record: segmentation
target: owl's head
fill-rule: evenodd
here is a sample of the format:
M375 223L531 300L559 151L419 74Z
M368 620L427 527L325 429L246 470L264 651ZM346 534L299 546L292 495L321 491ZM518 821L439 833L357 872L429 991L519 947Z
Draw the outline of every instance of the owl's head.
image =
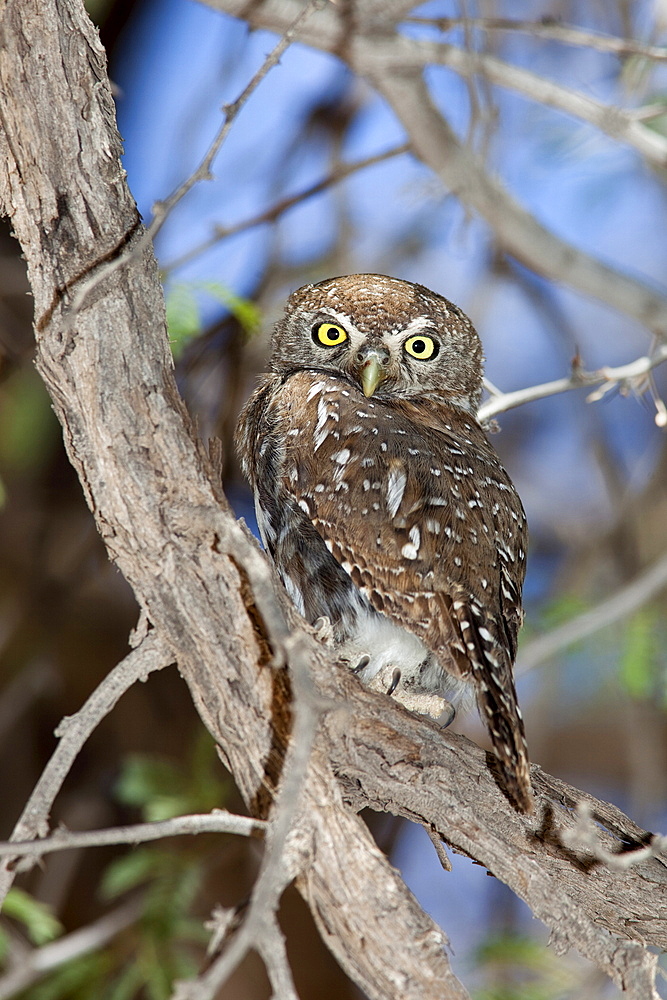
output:
M420 285L377 274L358 274L333 278L297 289L288 299L284 316L276 325L272 343L271 369L279 373L307 368L338 373L359 385L366 395L381 399L400 398L429 398L460 406L474 415L478 408L482 385L482 349L475 329L465 314L448 300Z

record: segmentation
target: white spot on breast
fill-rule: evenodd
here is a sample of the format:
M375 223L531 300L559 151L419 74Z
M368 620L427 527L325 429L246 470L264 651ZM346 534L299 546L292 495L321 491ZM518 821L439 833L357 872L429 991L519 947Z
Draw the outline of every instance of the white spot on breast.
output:
M331 460L341 465L345 465L350 458L351 453L349 449L345 448L340 451L331 455Z
M430 532L436 535L440 533L440 523L432 518L427 518L425 522L426 529Z
M325 386L326 383L323 381L318 381L312 385L308 392L307 397L307 401L311 401Z
M303 499L298 500L298 505L306 514L306 515L310 516L310 509L308 503Z
M407 479L404 469L401 463L397 463L390 468L387 483L387 507L390 518L394 518L399 508L403 498Z
M411 560L417 559L421 540L420 529L416 526L414 526L409 533L410 542L402 546L401 553L404 558Z

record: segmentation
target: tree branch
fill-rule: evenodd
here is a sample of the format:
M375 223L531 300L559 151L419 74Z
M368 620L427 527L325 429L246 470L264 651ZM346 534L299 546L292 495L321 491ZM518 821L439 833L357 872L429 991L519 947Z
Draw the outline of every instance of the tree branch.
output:
M533 72L506 62L485 52L467 51L454 45L401 38L394 41L389 57L381 56L385 72L393 69L401 72L413 68L420 70L426 65L444 65L468 79L481 76L489 83L517 92L530 100L563 112L589 124L610 137L632 147L644 157L647 162L658 168L664 168L667 163L667 138L641 124L634 115L615 106L602 103Z
M299 41L343 58L353 71L368 79L389 104L405 129L415 155L439 177L447 189L487 221L499 246L531 270L604 302L621 313L634 319L662 338L667 338L667 298L649 285L595 259L541 225L509 192L497 178L490 176L483 162L457 138L453 130L433 104L422 76L423 65L402 70L397 68L399 51L404 51L405 39L393 30L393 20L387 19L380 31L376 21L372 30L364 35L362 19L350 33L344 6L330 5L314 14L298 32ZM201 0L209 6L245 20L254 27L280 32L289 24L299 8L300 0L267 0L250 8L244 0ZM362 12L370 1L356 5Z
M138 680L145 680L149 674L174 661L169 656L166 647L155 633L151 632L143 640L140 645L115 667L96 689L78 712L62 721L55 734L60 740L31 795L12 833L12 841L23 841L45 837L48 830L48 818L54 801L77 756L96 727L113 708L121 696ZM14 879L14 871L9 867L13 858L31 852L0 852L6 859L0 868L0 902L4 899Z
M132 898L92 923L41 947L25 951L16 966L0 977L0 1000L6 1000L23 991L51 971L70 961L101 949L123 930L130 926L139 918L143 904L141 898Z
M560 946L576 946L635 1000L655 998L655 957L646 946L667 946L667 902L664 891L665 858L652 857L620 874L564 844L562 832L573 826L572 809L581 798L590 801L604 846L643 844L647 835L620 812L532 768L538 808L532 818L517 815L494 781L493 759L470 742L411 715L387 697L367 690L316 641L276 588L267 562L230 514L210 458L195 435L174 383L156 267L151 253L132 251L144 239L122 176L102 55L79 0L6 0L0 61L1 112L8 159L0 178L0 191L26 255L38 316L37 363L64 429L65 443L108 551L132 586L143 609L189 685L194 700L253 816L277 822L282 878L295 877L327 944L345 969L372 999L398 995L423 1000L467 997L445 958L445 935L421 909L345 802L402 815L431 827L456 850L476 859L511 887L553 931ZM286 761L299 753L295 728L302 706L323 714L294 815L273 814L276 793L290 783ZM71 285L107 260L118 253L119 266L99 283L78 312L71 311ZM264 888L272 902L281 891L277 871ZM293 692L304 682L313 684L312 696Z
M567 45L583 47L624 57L636 55L658 62L667 61L667 51L664 47L642 44L633 39L622 38L582 29L576 26L554 21L542 20L519 20L507 18L464 18L458 17L444 18L408 17L406 22L418 25L432 25L445 32L464 25L470 29L485 32L509 32L526 33L534 37L541 37L560 42Z
M267 824L260 820L232 814L225 810L216 809L209 814L179 816L163 821L135 824L107 829L78 832L60 828L49 837L24 841L12 841L0 842L0 857L29 857L32 865L37 863L44 854L65 850L120 844L134 844L187 834L193 835L209 832L226 833L247 836L262 835Z
M295 195L282 199L268 209L250 218L230 226L217 225L213 236L188 251L180 257L163 266L164 272L173 272L220 242L255 227L277 221L280 217L294 207L354 174L390 159L408 152L410 148L408 144L402 144L379 154L373 155L353 163L339 163L327 177Z
M553 629L521 645L516 666L517 673L522 674L534 668L549 659L562 650L633 614L667 586L667 555L663 555L644 572L591 609Z
M647 376L655 367L667 360L667 344L658 347L651 356L644 356L626 365L615 367L604 367L595 371L588 372L577 364L573 368L572 374L568 377L506 393L495 390L492 397L481 405L478 412L478 419L484 424L498 414L536 400L564 393L570 390L584 387L603 386L599 394L591 394L588 400L593 401L600 398L608 391L618 386L624 391L631 389L640 389Z

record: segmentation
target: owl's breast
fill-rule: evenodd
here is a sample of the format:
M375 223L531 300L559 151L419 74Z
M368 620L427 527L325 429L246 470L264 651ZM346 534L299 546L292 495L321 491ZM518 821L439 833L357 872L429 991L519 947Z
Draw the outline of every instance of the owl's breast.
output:
M443 582L475 583L475 591L489 589L488 575L500 559L499 549L518 566L523 563L525 521L521 504L508 478L478 424L454 412L448 413L430 403L414 404L368 399L351 383L326 373L302 371L291 376L283 385L279 410L285 429L283 479L313 523L345 565L345 542L354 549L361 571L364 562L385 564L397 588L412 587L418 574L422 589L439 589Z

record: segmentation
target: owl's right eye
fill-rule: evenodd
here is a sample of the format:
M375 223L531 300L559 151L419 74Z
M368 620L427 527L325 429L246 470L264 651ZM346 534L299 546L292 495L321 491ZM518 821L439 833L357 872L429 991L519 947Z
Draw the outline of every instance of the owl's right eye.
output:
M312 333L313 339L316 343L326 347L332 347L337 346L345 342L349 338L347 333L341 326L331 323L325 322L316 325L313 329Z

